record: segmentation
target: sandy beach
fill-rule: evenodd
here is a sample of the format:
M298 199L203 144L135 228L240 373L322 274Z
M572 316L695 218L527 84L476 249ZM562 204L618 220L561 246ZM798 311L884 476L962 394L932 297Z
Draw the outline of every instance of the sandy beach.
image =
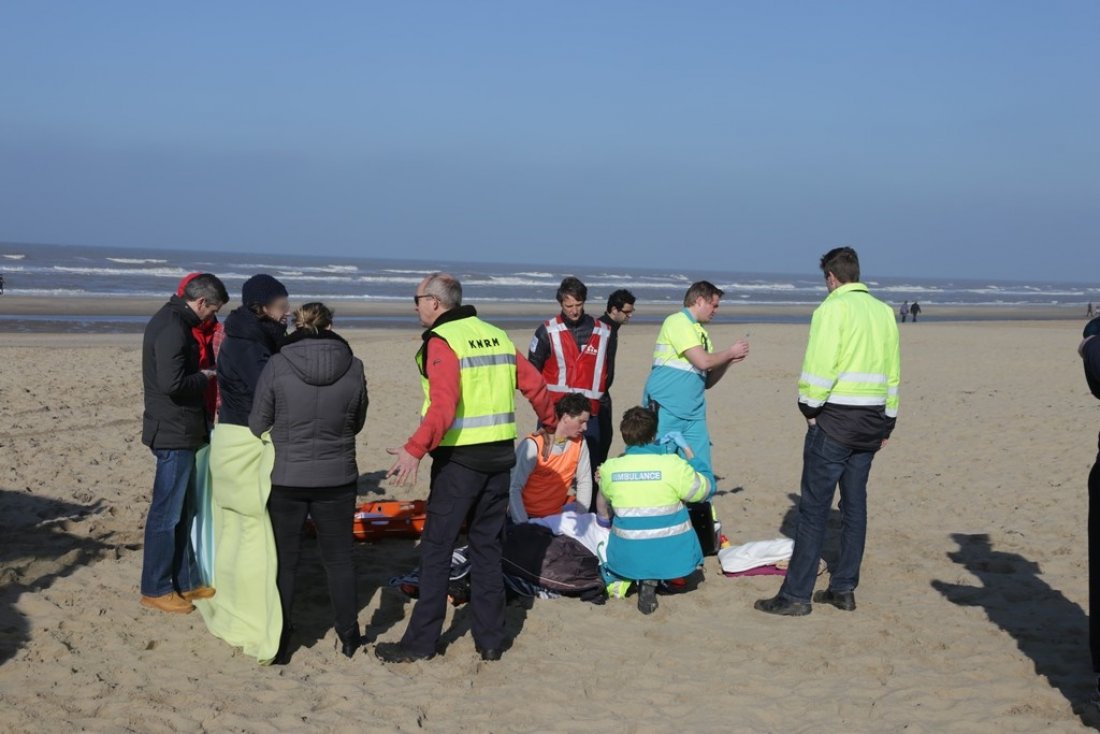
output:
M466 609L451 611L446 654L430 662L383 667L368 650L349 662L338 655L315 545L306 547L296 618L303 644L287 667L262 667L208 633L199 614L175 618L138 606L142 532L153 475L153 458L140 441L140 335L3 334L0 338L0 536L0 730L14 732L326 731L887 732L1070 732L1100 722L1083 704L1094 682L1087 652L1086 477L1095 455L1100 410L1087 391L1076 352L1081 320L904 324L902 400L898 431L871 471L868 550L855 614L819 607L806 619L774 618L752 610L753 600L776 592L777 578L724 579L708 558L705 582L693 593L663 598L657 614L643 618L628 599L599 607L564 598L507 608L512 648L499 663L482 663L474 652ZM791 533L805 425L794 404L806 326L754 324L751 356L709 395L709 412L721 493L715 501L726 532L735 543ZM411 360L420 336L411 328L345 332L367 369L372 408L358 443L362 498L427 496L427 470L414 488L396 494L380 480L389 463L385 448L401 443L417 421L420 385ZM371 641L398 639L411 607L386 581L416 565L412 541L356 546L361 620ZM646 323L622 331L614 396L620 412L640 396L657 327ZM744 324L711 329L719 345L744 335ZM526 328L511 335L522 346L531 336ZM26 307L5 297L3 310ZM534 425L525 405L521 425Z

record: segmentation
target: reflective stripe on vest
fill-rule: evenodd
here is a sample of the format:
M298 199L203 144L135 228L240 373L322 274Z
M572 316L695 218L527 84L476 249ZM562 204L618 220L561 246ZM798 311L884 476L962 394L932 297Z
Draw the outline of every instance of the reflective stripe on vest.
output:
M551 346L552 363L548 360L542 369L548 391L552 393L555 400L566 394L574 392L582 394L592 402L592 414L596 414L606 383L606 364L608 343L611 336L611 328L597 319L590 338L584 349L577 349L575 340L563 340L562 334L568 332L568 328L560 316L544 323Z
M682 503L678 503L672 505L668 505L651 507L629 507L618 509L614 512L617 517L651 517L676 514L683 507Z
M633 530L631 529L624 529L617 525L613 525L612 531L615 535L624 539L633 540L643 540L672 537L687 533L693 532L693 528L690 521L685 521L676 525L662 528L642 529Z
M516 365L516 357L513 352L512 354L503 354L484 356L463 357L460 361L460 368L482 367L505 364Z
M799 381L799 403L818 409L827 404L862 407L882 407L888 417L896 417L899 402L900 362L897 325L892 309L871 296L862 283L844 284L832 292L815 312L811 323L810 338Z
M664 325L659 336L654 348L652 367L665 367L695 374L705 378L706 372L697 368L686 358L677 353L671 344L659 341L664 331ZM691 321L684 311L679 311L668 318L688 319L693 329L697 326L696 322ZM704 351L710 352L709 348L704 345ZM709 344L709 341L704 340L704 344Z
M451 430L486 427L515 423L515 412L503 413L472 417L455 418L451 426Z
M515 414L516 356L515 348L504 331L475 317L468 317L444 323L430 330L434 335L445 340L454 352L459 362L460 395L453 422L440 442L440 446L466 446L514 439L517 435ZM430 376L425 377L423 361L427 345L417 355L424 395L422 415L430 409Z

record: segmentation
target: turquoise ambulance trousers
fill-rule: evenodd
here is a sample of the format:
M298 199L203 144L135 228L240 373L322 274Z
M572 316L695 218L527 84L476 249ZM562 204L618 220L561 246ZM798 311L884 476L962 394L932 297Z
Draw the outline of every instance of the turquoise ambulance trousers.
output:
M715 489L715 480L711 460L711 445L708 428L705 419L686 419L675 416L663 409L658 409L658 439L668 433L674 431L680 432L694 453L694 458L689 461L693 468L707 479L713 495Z

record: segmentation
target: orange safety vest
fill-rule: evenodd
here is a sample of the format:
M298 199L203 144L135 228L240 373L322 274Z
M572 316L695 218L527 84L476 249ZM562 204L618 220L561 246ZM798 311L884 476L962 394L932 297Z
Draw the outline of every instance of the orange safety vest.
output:
M578 349L576 341L568 332L568 328L560 315L545 322L551 348L551 356L543 366L542 373L554 404L566 394L576 392L589 398L591 405L590 415L595 416L599 413L600 401L606 389L607 371L607 352L612 330L608 325L597 319L590 339L583 349Z
M537 462L530 474L522 491L522 498L525 510L530 518L544 517L561 513L564 505L570 501L570 493L577 470L583 437L579 436L570 440L565 450L559 454L552 453L548 459L542 458L546 438L541 434L532 434L529 438L535 443L537 450Z

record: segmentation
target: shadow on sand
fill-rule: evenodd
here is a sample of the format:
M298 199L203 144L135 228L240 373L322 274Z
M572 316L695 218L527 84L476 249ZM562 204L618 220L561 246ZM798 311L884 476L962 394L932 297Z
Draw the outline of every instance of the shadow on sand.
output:
M1094 684L1088 650L1088 618L1083 609L1041 578L1039 565L1018 554L994 550L988 534L952 534L952 538L960 548L948 554L949 558L977 577L979 585L950 584L936 579L931 585L955 605L982 607L990 620L1015 640L1019 649L1033 661L1036 674L1043 677L1069 701L1084 725L1096 728L1100 725L1100 714L1087 703Z
M73 523L104 510L101 502L85 505L50 499L14 490L0 489L0 609L0 664L7 663L30 638L30 622L17 608L18 599L26 592L32 593L48 588L58 579L113 552L116 548L102 538L80 536L69 531Z

